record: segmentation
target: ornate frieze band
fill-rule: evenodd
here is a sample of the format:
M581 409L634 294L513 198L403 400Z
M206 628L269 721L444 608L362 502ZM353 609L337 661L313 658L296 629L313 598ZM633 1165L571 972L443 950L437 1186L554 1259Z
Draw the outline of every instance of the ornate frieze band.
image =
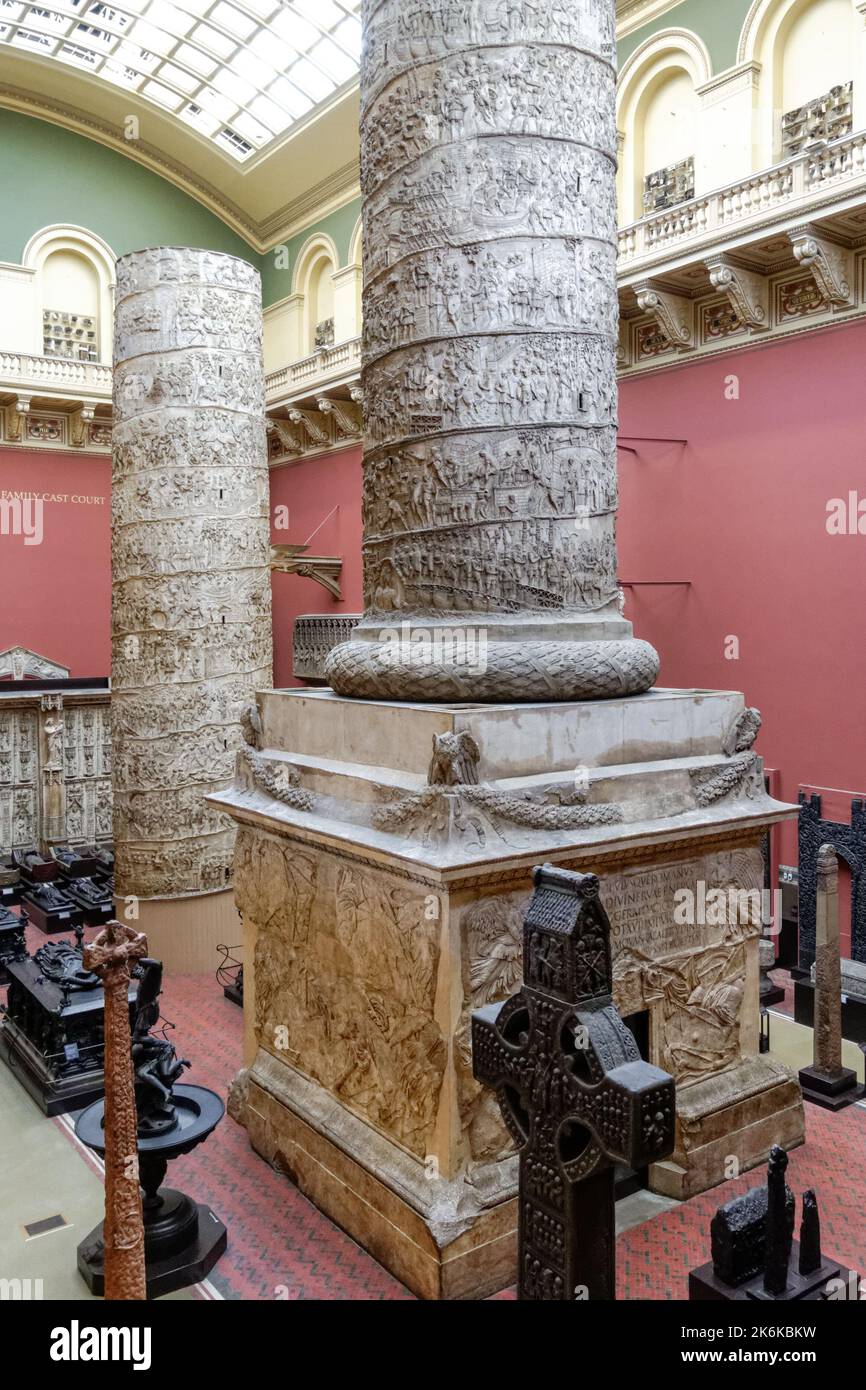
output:
M613 0L582 0L581 4L445 0L371 0L365 7L361 132L365 275L363 380L365 409L364 517L365 619L353 641L330 657L327 675L341 694L406 698L568 699L637 692L653 684L658 659L619 615L614 525L616 504L616 383L615 49ZM422 668L395 652L386 631L405 622L423 630L441 622L484 626L488 644L484 673L469 674L450 659Z
M112 724L115 753L115 835L119 894L168 897L222 888L230 882L234 833L229 821L204 803L205 793L229 782L241 738L239 715L256 689L271 684L272 639L269 570L268 483L263 391L261 287L257 271L236 257L201 251L162 248L130 254L118 261L113 446L113 673Z

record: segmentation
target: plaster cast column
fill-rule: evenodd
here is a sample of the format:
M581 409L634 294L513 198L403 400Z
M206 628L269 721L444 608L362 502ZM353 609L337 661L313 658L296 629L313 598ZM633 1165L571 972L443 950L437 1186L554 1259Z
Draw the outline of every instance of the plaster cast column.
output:
M239 714L257 690L272 682L272 642L269 567L268 488L263 384L261 287L258 273L240 258L203 251L160 247L123 256L117 267L113 457L113 655L112 712L114 820L117 896L174 900L228 888L231 882L234 830L227 818L205 805L205 794L230 783L240 736Z
M562 700L638 693L652 686L658 658L620 615L615 541L617 396L616 169L614 0L424 0L367 0L365 11L361 130L365 286L363 387L365 404L364 515L365 621L328 659L327 676L339 694L405 699Z

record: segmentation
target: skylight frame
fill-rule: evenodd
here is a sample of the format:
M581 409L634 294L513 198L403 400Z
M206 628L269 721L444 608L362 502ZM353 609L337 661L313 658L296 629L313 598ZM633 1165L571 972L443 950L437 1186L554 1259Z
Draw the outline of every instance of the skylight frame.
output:
M265 152L353 83L359 62L347 36L336 33L349 19L360 25L361 0L329 0L325 23L308 0L287 0L40 0L0 0L0 45L31 54L43 62L56 61L136 95L164 115L174 115L201 138L240 164ZM294 15L310 32L306 46L296 47L272 24L283 13ZM347 75L334 76L315 52L325 38L347 58ZM223 114L196 124L196 108L206 112L207 92L216 93L231 105L220 103ZM267 61L268 40L273 40L274 54L290 49L293 55L281 69ZM234 72L232 64L247 53L256 61ZM154 96L159 91L173 95L174 107Z

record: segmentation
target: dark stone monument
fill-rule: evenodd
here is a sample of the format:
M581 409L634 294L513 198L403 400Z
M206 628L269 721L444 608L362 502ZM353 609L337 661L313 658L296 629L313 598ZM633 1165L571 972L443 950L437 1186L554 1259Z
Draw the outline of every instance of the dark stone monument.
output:
M169 1161L189 1152L208 1137L225 1114L224 1104L214 1092L202 1087L176 1084L189 1063L179 1059L165 1033L166 1025L157 1033L163 964L147 957L141 961L142 971L131 1041L137 1120L137 1149L143 1213L147 1298L155 1298L198 1282L205 1278L227 1247L226 1229L209 1207L176 1190L162 1186ZM102 1222L78 1246L78 1268L94 1295L104 1293L104 1234ZM76 1125L76 1135L97 1153L105 1153L104 1102L100 1101L82 1112Z
M20 869L12 858L5 858L0 861L0 906L8 908L20 902L21 888L21 882Z
M524 986L511 1000L475 1011L472 1021L473 1070L477 1079L495 1089L503 1117L520 1151L519 1188L518 1298L525 1300L615 1299L614 1165L618 1162L636 1169L665 1158L674 1150L675 1083L668 1074L642 1060L635 1041L613 1004L609 921L600 900L597 876L572 873L547 865L533 870L535 890L523 925Z
M818 861L822 846L828 843L847 864L851 872L851 956L854 961L866 961L866 806L862 798L851 799L851 825L824 819L822 815L822 797L818 794L807 795L802 791L799 796L801 810L798 825L798 876L799 966L806 970L815 961L818 893Z
M14 913L7 907L0 904L0 985L6 984L9 978L7 968L9 963L22 960L27 956L25 934L28 919L26 912Z
M753 1189L718 1208L711 1225L712 1261L689 1273L689 1299L696 1301L815 1301L838 1294L826 1291L830 1281L841 1281L836 1287L850 1286L850 1270L822 1254L817 1200L813 1190L804 1193L799 1245L793 1238L795 1219L795 1198L784 1178L789 1158L782 1148L774 1145L769 1158L767 1187Z
M8 963L9 988L0 1035L0 1054L46 1115L54 1116L88 1105L104 1093L104 992L98 977L83 967L83 928L80 924L75 931L76 941L52 941L39 948L33 957L26 956ZM137 981L131 983L128 998L131 1018L135 1006Z

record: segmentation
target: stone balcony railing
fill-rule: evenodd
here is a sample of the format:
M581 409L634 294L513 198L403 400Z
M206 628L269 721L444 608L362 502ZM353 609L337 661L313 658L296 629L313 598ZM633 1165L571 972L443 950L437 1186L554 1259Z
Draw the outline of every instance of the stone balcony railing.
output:
M800 155L733 184L652 214L619 230L618 271L620 278L644 275L666 262L690 255L704 246L735 241L740 235L751 236L758 229L789 219L806 219L820 215L825 205L866 195L866 132L861 131Z
M326 348L319 349L313 354L266 374L265 382L267 404L271 406L294 396L313 393L319 388L356 377L361 370L361 338L357 337Z
M0 390L32 395L41 394L56 396L110 401L112 389L112 367L100 363L80 362L65 358L0 351Z

